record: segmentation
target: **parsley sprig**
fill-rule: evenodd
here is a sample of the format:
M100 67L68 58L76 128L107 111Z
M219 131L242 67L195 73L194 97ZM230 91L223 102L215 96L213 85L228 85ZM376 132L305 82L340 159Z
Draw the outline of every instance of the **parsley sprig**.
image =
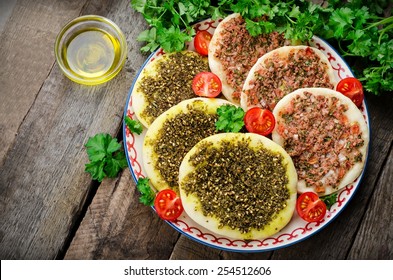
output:
M139 178L136 186L140 193L139 201L143 204L148 206L152 206L154 204L154 200L156 195L154 191L152 189L149 184L149 179L147 178Z
M232 105L223 105L217 108L217 114L219 117L215 124L218 131L229 132L238 132L243 128L244 124L244 117L245 113L243 109L239 107Z
M85 164L85 171L91 174L92 178L97 181L102 182L103 178L108 177L113 178L117 176L120 171L124 169L127 165L127 163L124 152L122 151L120 142L118 143L117 139L108 134L101 133L89 138L89 139L85 145L86 149L90 162L91 163Z
M333 194L321 197L320 197L322 201L326 204L328 210L332 209L331 208L337 201L338 194L337 193L333 193Z
M217 1L197 0L131 0L131 6L143 15L150 27L139 35L137 40L147 43L141 50L147 52L154 51L159 45L167 52L179 51L184 48L185 42L190 41L195 32L192 27L193 23L208 17L215 19L234 12L239 13L245 18L247 30L254 36L264 33L277 31L284 34L286 38L298 42L306 42L316 35L329 41L349 61L353 58L351 65L356 74L363 83L365 89L377 95L386 91L393 91L393 17L384 18L383 12L392 8L389 0L375 0L371 6L367 0L354 0L350 1L330 0L322 6L305 0L280 1L276 0L221 0Z
M129 116L126 116L124 119L126 125L130 131L139 135L141 134L143 130L143 126L139 121L131 119Z

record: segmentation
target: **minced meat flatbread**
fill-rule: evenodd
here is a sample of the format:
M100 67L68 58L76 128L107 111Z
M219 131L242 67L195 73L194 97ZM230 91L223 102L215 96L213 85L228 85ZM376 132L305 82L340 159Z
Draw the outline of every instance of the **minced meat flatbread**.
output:
M209 71L207 58L202 56L195 52L191 51L184 51L182 52L165 54L155 59L146 66L140 74L134 86L132 93L132 106L138 119L145 127L149 127L155 118L171 107L184 100L196 97L192 89L192 80L198 72Z
M276 32L254 36L250 35L246 28L245 21L240 14L235 13L228 16L220 22L216 28L209 46L209 64L211 71L217 75L221 79L223 87L222 92L225 97L233 103L240 104L240 94L245 80L249 71L261 56L270 51L285 45L289 45L289 41L285 39L283 35Z
M240 239L260 239L273 235L285 227L292 217L296 202L296 190L297 176L292 160L282 147L265 137L257 134L249 133L221 133L203 139L190 150L184 158L180 166L179 175L180 194L184 209L191 219L211 231L228 237Z
M178 172L181 161L187 152L198 142L206 137L217 133L215 123L219 117L216 113L218 107L224 104L231 104L227 101L222 99L210 98L193 98L182 102L172 107L159 116L151 125L147 131L143 145L143 163L148 177L153 186L158 190L170 188L178 192Z
M252 107L259 107L273 110L278 101L287 94L299 88L317 87L334 89L336 82L333 70L326 56L319 50L315 48L307 46L285 46L272 51L262 56L250 71L244 84L243 90L241 94L241 107L246 110Z
M272 134L272 139L283 147L293 159L298 175L298 184L297 188L299 193L310 191L317 193L321 196L330 194L353 182L361 173L364 168L369 140L369 132L368 127L361 112L351 100L342 94L334 90L318 88L306 88L296 90L286 96L278 102L273 112L276 119L276 126Z

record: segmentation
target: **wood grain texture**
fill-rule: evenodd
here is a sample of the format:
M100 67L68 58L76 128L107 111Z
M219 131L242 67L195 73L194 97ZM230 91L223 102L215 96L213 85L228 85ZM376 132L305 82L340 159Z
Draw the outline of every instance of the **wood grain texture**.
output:
M363 218L363 220L348 257L350 259L389 259L393 259L393 218L392 220L393 199L391 192L393 184L393 145L391 145L386 164L386 168L384 168L378 180L376 188L371 198L370 199L369 206Z
M88 174L84 172L84 165L88 162L84 146L89 137L101 132L116 135L121 125L123 111L132 77L135 71L134 64L141 65L144 59L137 50L133 49L131 45L125 68L114 79L103 85L91 87L76 84L68 80L55 65L44 83L40 76L34 75L41 87L33 103L19 128L18 133L0 171L0 247L0 259L54 259L62 248L91 188L91 180ZM136 34L143 28L133 21L134 26L130 25L130 18L133 14L128 1L97 1L92 1L80 11L75 10L76 15L95 12L102 13L115 22L124 30L128 41L135 41ZM56 7L60 15L60 9L70 9L65 1ZM53 24L51 33L55 34L60 30L59 22ZM24 16L24 12L19 12L17 16ZM53 46L53 41L44 44ZM55 63L52 56L51 66ZM36 56L34 62L40 59ZM25 61L22 65L29 65ZM18 87L18 91L25 90ZM38 14L33 18L39 18ZM7 120L12 119L8 115ZM38 68L43 69L41 64Z
M2 29L0 36L0 125L0 167L4 164L5 157L15 140L19 127L35 100L44 80L48 75L54 63L54 54L53 49L56 36L64 24L71 19L79 15L81 9L86 1L71 0L67 1L58 0L54 1L43 0L37 1L20 0L14 6L8 20Z
M168 259L179 234L159 218L150 207L143 206L138 200L139 195L137 191L129 170L125 170L119 180L104 180L100 186L66 254L65 259Z
M183 235L181 235L176 244L170 257L171 260L219 260L221 251L217 249L205 246Z
M392 212L393 206L393 201L391 193L393 184L393 130L392 126L393 122L393 100L387 96L380 97L370 96L368 100L372 107L375 101L378 107L370 108L373 126L372 133L372 146L374 149L369 161L369 169L367 174L371 177L372 181L366 180L365 188L369 188L375 186L373 192L365 201L367 205L367 209L362 217L358 232L353 242L348 258L353 259L393 259L393 216ZM373 169L374 165L382 161L382 168L378 169Z

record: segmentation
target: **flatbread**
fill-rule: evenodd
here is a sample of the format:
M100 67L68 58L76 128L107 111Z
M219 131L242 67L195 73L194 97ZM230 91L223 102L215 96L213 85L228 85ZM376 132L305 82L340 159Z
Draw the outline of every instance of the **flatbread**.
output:
M296 202L296 191L297 175L292 161L288 154L278 145L266 137L251 133L221 133L203 139L188 152L181 163L179 171L179 178L180 194L185 212L197 223L215 233L237 239L258 239L267 237L276 233L286 226L293 214Z
M278 102L273 112L276 119L276 125L271 138L286 150L293 159L299 177L297 188L299 193L313 191L321 196L330 194L353 182L361 173L365 165L369 139L369 130L362 113L350 99L335 90L319 88L304 88L295 91L287 95Z
M244 20L240 14L235 13L228 16L219 23L212 37L209 47L208 55L210 70L214 73L221 79L223 87L222 92L226 99L236 104L240 104L240 94L245 80L250 69L257 61L259 57L274 49L285 45L289 45L289 41L285 39L283 35L276 32L255 36L251 36L246 29Z
M287 94L299 88L317 87L333 89L337 82L332 67L327 58L321 51L315 48L307 46L284 46L268 53L261 57L251 69L244 84L241 96L241 106L245 111L252 107L259 107L273 110L278 101Z
M198 142L206 137L216 133L215 123L218 118L216 112L218 107L225 104L230 104L228 101L216 98L195 98L183 101L161 114L151 125L147 131L144 139L142 152L143 156L143 162L146 173L155 189L160 190L170 188L178 191L178 172L181 161L187 152Z
M186 99L194 98L196 96L192 89L192 80L198 72L209 71L207 58L202 56L195 52L191 51L184 51L182 52L165 54L157 58L151 62L143 69L135 83L132 93L132 105L138 119L145 127L149 127L155 118L171 107Z

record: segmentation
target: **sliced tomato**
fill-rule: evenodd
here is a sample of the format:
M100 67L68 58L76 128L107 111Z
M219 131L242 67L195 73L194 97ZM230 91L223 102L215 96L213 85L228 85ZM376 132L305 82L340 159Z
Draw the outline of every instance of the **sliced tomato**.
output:
M357 79L353 77L348 77L339 81L335 89L351 99L355 104L358 108L361 106L364 98L364 93L363 88L361 82Z
M194 45L195 49L199 54L204 55L208 55L208 50L209 44L212 38L212 36L208 31L204 30L202 31L198 31L195 36L194 41Z
M247 111L244 117L244 121L246 129L250 132L259 134L265 136L269 135L273 130L275 126L275 118L273 114L270 110L257 107L253 107Z
M222 84L220 79L218 76L211 72L199 72L194 78L192 82L192 88L196 95L204 97L214 97L218 96L221 92L222 88Z
M178 196L177 195L175 191L169 189L166 189L159 191L155 198L154 205L156 211L159 216L160 217L165 220L172 221L176 220L181 214L183 212L183 208L180 197Z
M326 213L327 208L325 203L321 200L317 194L312 192L306 192L302 194L301 194L297 200L296 208L297 212L301 218L308 222L316 222L321 221L324 217Z

